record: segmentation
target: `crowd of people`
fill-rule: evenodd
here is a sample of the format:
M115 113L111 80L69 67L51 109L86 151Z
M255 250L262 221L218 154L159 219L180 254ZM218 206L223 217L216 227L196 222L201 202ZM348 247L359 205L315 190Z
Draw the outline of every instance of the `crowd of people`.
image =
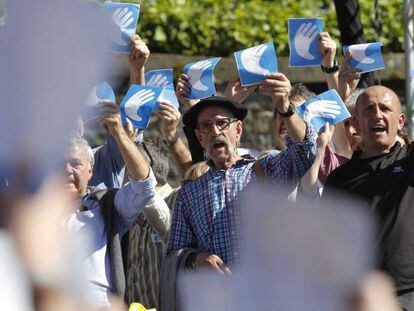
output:
M166 310L181 310L179 276L190 271L211 271L231 278L244 259L242 216L246 189L256 184L265 183L276 189L286 188L286 195L275 200L328 202L339 194L356 198L379 219L375 242L379 270L361 279L361 287L356 289L351 310L414 310L414 232L410 224L414 217L414 146L404 133L405 118L398 95L389 88L379 85L357 89L362 70L348 67L350 54L346 55L341 66L337 66L337 45L327 32L317 37L328 88L337 90L352 116L334 127L327 124L318 134L297 114L295 108L316 95L301 84L292 84L283 72L271 73L258 85L243 87L237 77L229 82L224 94L200 100L186 100L191 88L188 75L181 74L176 84L176 95L181 105L179 110L168 102L160 102L156 113L161 120L162 137L149 139L136 131L128 120L123 126L118 102L101 101L99 124L109 132L104 144L94 149L82 136L83 131L74 131L65 154L64 177L54 176L46 179L40 189L28 199L15 201L16 212L10 216L10 232L16 244L2 247L22 261L14 270L1 273L22 272L21 283L12 287L20 303L27 302L28 310L122 310L136 301L149 309ZM244 100L255 91L272 102L274 146L272 150L252 150L241 146L243 122L249 109ZM130 69L130 84L145 85L145 66L150 54L149 48L137 34L131 38ZM174 188L167 182L170 163L183 181L181 186ZM5 175L0 178L1 194L12 188ZM6 194L0 204L9 204Z

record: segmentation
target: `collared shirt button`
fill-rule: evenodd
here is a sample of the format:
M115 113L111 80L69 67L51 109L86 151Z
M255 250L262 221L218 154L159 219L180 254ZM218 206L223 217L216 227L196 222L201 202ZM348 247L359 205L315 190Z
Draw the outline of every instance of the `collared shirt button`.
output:
M228 210L229 214L232 214L233 211L234 210L230 209Z
M231 231L231 235L235 235L235 232L233 231Z
M238 253L236 252L233 253L234 256L238 256Z

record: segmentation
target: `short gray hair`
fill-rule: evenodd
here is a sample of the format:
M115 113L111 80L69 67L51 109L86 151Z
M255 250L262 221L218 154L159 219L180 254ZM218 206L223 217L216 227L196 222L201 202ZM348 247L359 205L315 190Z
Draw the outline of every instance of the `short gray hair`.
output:
M92 168L94 164L94 154L92 149L87 141L83 138L79 136L71 136L70 139L69 146L78 146L82 148L85 152L87 156L89 162Z
M360 96L365 90L364 88L358 88L353 91L345 102L345 106L349 109L356 109L356 104Z

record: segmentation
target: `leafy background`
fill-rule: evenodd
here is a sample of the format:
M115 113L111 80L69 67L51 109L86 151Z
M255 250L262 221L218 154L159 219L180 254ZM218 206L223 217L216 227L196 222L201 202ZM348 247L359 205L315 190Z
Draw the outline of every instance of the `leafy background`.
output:
M335 8L333 2L328 0L280 0L276 1L266 0L120 0L113 0L117 2L137 3L141 5L141 13L137 31L150 47L152 52L191 55L228 56L233 52L257 44L273 41L279 56L289 56L287 20L291 17L323 17L325 22L325 30L329 32L339 41L339 31L337 25ZM403 0L379 0L380 23L381 27L379 35L374 26L375 13L373 0L359 0L361 10L360 14L367 42L381 41L383 45L383 52L404 52ZM6 0L0 0L0 28L5 22L5 6ZM94 1L101 2L105 0L81 0L88 2Z
M337 25L335 8L333 1L315 0L284 0L280 1L258 0L154 0L125 0L117 2L139 3L141 7L141 13L137 31L148 44L153 52L189 55L200 55L227 56L233 52L257 44L274 41L279 56L289 56L287 20L291 17L323 17L325 22L325 30L329 32L339 41L339 31ZM374 28L375 13L373 0L360 0L361 17L367 42L379 41L383 43L383 52L402 52L404 39L403 16L403 0L379 0L381 35Z

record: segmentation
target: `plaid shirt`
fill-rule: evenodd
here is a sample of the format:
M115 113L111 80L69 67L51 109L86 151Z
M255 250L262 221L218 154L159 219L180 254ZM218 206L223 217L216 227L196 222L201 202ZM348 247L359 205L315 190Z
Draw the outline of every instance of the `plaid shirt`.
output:
M213 253L219 256L225 263L230 265L239 261L240 229L240 209L242 198L240 194L250 183L258 179L253 168L254 159L240 159L233 166L226 170L218 170L213 168L196 180L184 186L177 197L177 203L173 214L170 237L167 253L185 247L192 247L197 249L201 252ZM268 180L273 184L283 184L293 187L312 165L316 154L315 135L309 127L304 140L294 144L288 140L286 149L277 154L272 153L260 159L261 166Z

